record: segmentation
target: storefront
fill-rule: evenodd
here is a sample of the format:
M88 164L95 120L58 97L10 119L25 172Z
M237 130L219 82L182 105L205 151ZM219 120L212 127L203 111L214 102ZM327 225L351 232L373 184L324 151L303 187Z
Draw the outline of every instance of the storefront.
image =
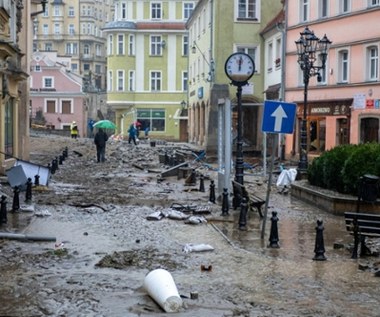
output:
M349 144L351 107L353 99L340 99L338 100L311 101L308 103L307 114L307 146L309 155L318 155L324 151L341 144ZM303 117L303 103L297 103L297 118L296 129L291 142L287 141L287 153L298 154L300 145L299 140L300 139L299 135ZM291 143L291 149L289 149L289 143Z

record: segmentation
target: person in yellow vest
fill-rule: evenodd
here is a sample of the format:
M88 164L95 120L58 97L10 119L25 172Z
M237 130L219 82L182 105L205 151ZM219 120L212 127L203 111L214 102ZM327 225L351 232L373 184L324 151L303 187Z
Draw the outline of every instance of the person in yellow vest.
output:
M77 123L74 121L73 121L70 128L71 136L71 138L76 139L77 139L78 135L78 130Z

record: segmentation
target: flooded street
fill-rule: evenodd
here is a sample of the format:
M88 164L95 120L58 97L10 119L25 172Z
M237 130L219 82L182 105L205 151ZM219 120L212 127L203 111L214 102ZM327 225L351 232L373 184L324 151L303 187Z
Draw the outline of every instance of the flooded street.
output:
M158 183L157 174L169 169L159 162L158 153L180 145L164 144L150 147L148 143L132 146L120 141L107 143L106 162L102 164L96 163L93 141L89 139L72 140L68 138L48 136L33 136L31 161L46 165L67 146L70 154L52 177L47 187L33 190L34 212L8 212L8 223L0 227L0 231L54 237L56 241L39 242L35 241L0 240L0 316L163 316L167 315L149 296L143 286L145 275L156 268L164 268L172 274L184 303L181 311L170 316L197 317L315 316L330 317L379 316L380 284L372 268L380 265L380 257L369 257L353 260L347 247L354 241L346 231L343 217L332 215L277 191L276 186L272 186L264 239L261 238L262 221L257 212L248 214L246 231L238 230L239 210L229 209L229 216L221 216L221 204L210 204L208 200L210 179L217 180L216 172L201 165L196 167L198 172L205 175L206 193L195 190L200 186L185 186L184 180L169 176ZM203 215L208 223L189 224L185 221L164 217L160 220L147 220L153 212L169 213L172 203L210 207L212 213ZM326 261L313 261L317 219L323 219ZM244 179L247 184L254 184L258 196L265 197L267 186L259 171L246 174ZM277 211L280 249L268 248L272 211ZM215 250L202 252L183 252L184 246L191 244L209 244ZM4 177L0 187L0 192L8 196L8 211L12 205L12 192ZM359 264L370 267L365 270L359 269ZM23 202L25 193L21 192L19 200ZM197 294L199 298L192 299L190 293Z

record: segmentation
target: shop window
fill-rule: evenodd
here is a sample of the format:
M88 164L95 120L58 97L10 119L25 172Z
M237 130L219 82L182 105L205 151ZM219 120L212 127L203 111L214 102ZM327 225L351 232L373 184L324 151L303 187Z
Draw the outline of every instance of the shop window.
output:
M311 117L308 121L308 144L309 152L315 152L317 153L325 151L326 131L326 122L324 118L312 119Z
M376 142L377 144L379 141L379 120L378 118L368 117L370 118L365 118L361 119L360 124L360 143Z
M165 131L165 110L161 109L142 109L137 111L137 119L141 124L140 130L144 131L147 127L152 131L154 132L159 131Z

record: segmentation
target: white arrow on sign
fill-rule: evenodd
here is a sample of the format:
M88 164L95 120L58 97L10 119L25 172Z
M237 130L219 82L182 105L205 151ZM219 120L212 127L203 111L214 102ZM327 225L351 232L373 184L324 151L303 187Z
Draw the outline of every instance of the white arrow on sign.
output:
M288 117L282 106L280 104L280 106L276 108L276 109L271 115L271 117L275 117L275 120L274 131L281 131L282 125L282 123L283 119L288 118Z

